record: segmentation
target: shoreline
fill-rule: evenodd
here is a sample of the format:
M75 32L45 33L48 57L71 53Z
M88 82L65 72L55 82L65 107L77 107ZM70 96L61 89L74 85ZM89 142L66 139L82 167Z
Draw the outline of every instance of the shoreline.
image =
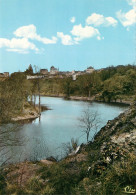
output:
M11 121L17 123L15 122L27 123L31 122L40 117L41 116L38 112L37 110L38 106L37 104L36 106L36 110L34 107L33 110L29 109L27 111L24 115L15 117L12 118ZM46 110L50 110L47 106L43 105L41 105L41 112L42 112Z
M67 96L60 94L62 95L52 95L54 94L50 95L47 95L41 94L42 97L50 97L63 98L67 100L71 100L84 101L88 101L102 103L108 103L108 104L112 103L115 104L113 103L117 104L128 105L128 106L132 104L132 100L121 100L117 99L116 101L111 101L109 102L101 100L97 100L96 97L96 96L87 97L83 96L71 96L67 98L65 97Z
M66 100L70 100L83 101L93 102L109 104L116 104L130 106L132 103L132 101L128 101L122 100L123 101L118 100L115 102L116 101L107 102L99 100L95 100L96 96L89 97L79 96L71 96L68 98L67 99L64 95L60 94L62 95L43 95L41 94L42 97L49 97L62 98ZM36 119L40 117L40 114L38 112L38 105L35 106L37 107L32 109L32 108L27 110L27 111L24 115L15 117L12 118L11 121L17 123L15 122L20 122L24 123L29 122L27 123L31 122ZM44 105L41 105L41 112L48 110L49 110L51 109ZM30 106L33 106L33 103L32 102L28 102L32 105Z

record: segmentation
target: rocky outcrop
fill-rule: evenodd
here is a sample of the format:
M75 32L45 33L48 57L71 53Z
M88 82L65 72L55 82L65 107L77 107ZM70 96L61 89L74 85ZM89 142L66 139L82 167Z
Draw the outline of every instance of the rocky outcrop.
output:
M94 162L91 164L90 169L95 174L101 173L101 171L103 172L110 165L117 161L123 161L128 158L128 156L130 153L136 156L136 103L133 103L128 110L121 114L113 120L109 121L108 121L107 125L102 128L95 138L93 143L90 143L90 153L93 151L92 148L96 148L95 149L99 154ZM93 154L92 157L93 159Z
M122 113L117 117L113 120L109 120L107 124L107 125L102 128L101 129L97 135L96 134L95 141L96 141L100 143L101 142L107 141L111 141L119 136L122 137L127 133L126 135L130 135L128 136L133 137L134 131L135 133L136 125L136 103L135 103L131 105L128 110L123 113ZM114 139L113 137L114 135Z

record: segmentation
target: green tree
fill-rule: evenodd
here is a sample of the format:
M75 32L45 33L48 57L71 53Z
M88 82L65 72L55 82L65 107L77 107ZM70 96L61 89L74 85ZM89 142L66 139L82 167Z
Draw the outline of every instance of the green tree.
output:
M13 116L17 115L23 111L23 109L24 105L27 100L28 94L29 94L29 90L27 90L26 85L26 78L24 74L20 73L15 73L17 74L12 74L10 78L7 79L0 83L0 121L3 122L8 122Z
M26 69L25 73L31 75L33 75L33 69L31 63L28 68L29 69Z
M71 89L72 78L68 77L69 78L66 78L62 84L63 91L66 96L66 98L69 98L70 97Z

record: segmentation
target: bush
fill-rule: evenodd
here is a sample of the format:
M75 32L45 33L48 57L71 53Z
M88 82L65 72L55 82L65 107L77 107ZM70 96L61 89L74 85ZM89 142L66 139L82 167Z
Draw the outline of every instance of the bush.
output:
M5 188L6 188L7 184L5 179L3 175L2 174L1 172L0 174L0 194L3 193Z
M44 185L43 184L38 178L34 177L35 178L31 178L27 185L27 189L32 191L36 192L40 191L43 187Z

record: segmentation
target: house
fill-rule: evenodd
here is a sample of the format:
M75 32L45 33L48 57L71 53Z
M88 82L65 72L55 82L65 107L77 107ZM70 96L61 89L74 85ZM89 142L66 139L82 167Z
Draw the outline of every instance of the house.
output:
M40 69L40 74L45 75L49 74L48 73L48 70L46 69Z
M60 73L59 72L59 70L53 66L51 66L50 71L51 76L52 75Z
M90 73L94 72L94 68L91 66L89 67L85 70L87 72L85 73Z
M7 77L9 77L9 72L4 72L4 76Z
M77 75L75 74L72 75L72 80L75 81L77 77Z
M0 73L0 77L2 78L9 77L9 72L3 72L5 73Z
M44 75L38 75L30 76L32 75L27 75L27 80L37 79L41 79L44 78Z
M4 74L2 73L0 73L0 77L4 77Z

